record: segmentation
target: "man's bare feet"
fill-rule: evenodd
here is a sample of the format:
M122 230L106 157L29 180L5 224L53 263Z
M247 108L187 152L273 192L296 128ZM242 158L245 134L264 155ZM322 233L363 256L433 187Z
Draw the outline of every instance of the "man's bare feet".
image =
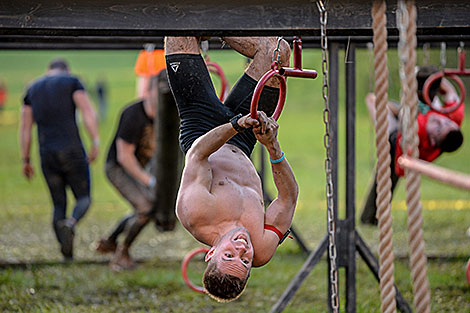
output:
M131 270L135 268L136 264L134 260L130 257L128 250L124 248L121 246L119 246L116 251L113 258L110 262L110 266L113 271L119 272L123 270Z
M113 253L116 251L117 246L116 242L108 239L103 238L99 240L99 241L97 244L96 251L102 254Z

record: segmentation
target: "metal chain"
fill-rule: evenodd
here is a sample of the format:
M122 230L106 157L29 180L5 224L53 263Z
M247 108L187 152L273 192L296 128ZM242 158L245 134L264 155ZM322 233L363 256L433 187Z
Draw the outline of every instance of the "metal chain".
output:
M430 58L430 47L431 47L430 43L424 43L423 46L423 60L422 64L423 66L427 66L429 64Z
M272 62L278 65L279 68L281 66L280 55L281 57L280 44L283 38L281 35L277 40L277 44L276 49L274 49L272 57Z
M446 65L446 44L445 42L441 42L440 57L441 68L444 69Z
M316 2L320 15L321 44L322 54L322 67L323 79L322 94L324 102L323 121L325 125L324 144L326 152L326 157L324 165L326 176L326 193L328 230L328 248L330 267L329 275L331 288L331 307L334 313L339 312L338 281L338 273L336 261L335 225L334 202L333 195L334 191L332 177L330 143L330 134L329 130L330 126L330 114L328 96L329 98L328 71L327 53L328 47L326 32L327 20L327 12L323 0L319 0Z

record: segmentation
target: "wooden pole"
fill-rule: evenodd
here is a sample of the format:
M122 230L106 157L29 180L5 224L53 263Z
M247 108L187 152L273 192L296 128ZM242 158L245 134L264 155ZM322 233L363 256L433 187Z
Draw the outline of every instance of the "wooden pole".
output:
M470 190L470 175L463 174L458 172L446 169L435 165L429 162L418 159L413 158L406 156L402 156L397 160L400 166L419 173L444 183L458 187L463 189Z

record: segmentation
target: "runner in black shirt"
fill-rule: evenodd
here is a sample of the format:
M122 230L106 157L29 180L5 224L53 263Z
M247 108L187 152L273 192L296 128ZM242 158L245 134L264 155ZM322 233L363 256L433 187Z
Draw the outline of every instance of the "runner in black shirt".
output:
M74 225L86 214L91 202L90 195L90 176L88 162L92 162L97 157L99 141L96 114L82 85L79 80L69 74L67 63L61 59L51 61L47 74L34 82L28 89L24 98L24 104L22 108L20 141L23 160L23 173L29 180L34 174L34 169L30 161L30 151L32 127L35 121L37 125L42 170L50 191L54 207L53 224L56 235L61 246L61 251L66 260L72 260L73 254ZM76 108L80 109L85 126L92 140L93 144L87 156L80 138L76 118ZM76 203L71 217L66 219L66 186L70 187L76 199Z
M121 114L115 137L109 149L106 165L106 175L112 184L133 207L136 212L121 220L109 237L99 240L97 251L101 253L116 252L110 264L112 269L118 271L132 268L136 265L129 254L129 250L136 237L151 218L154 196L155 178L147 170L156 144L153 124L158 96L158 83L167 83L166 71L162 71L158 76L153 76L149 82L149 92L145 98L125 108ZM126 236L122 244L118 246L117 237L124 232Z

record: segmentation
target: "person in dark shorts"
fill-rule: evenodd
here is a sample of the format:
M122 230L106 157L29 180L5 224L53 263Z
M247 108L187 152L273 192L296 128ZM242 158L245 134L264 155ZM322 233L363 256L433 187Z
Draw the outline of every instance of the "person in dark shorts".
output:
M438 67L432 66L424 66L419 69L416 75L418 83L418 96L419 100L418 107L419 108L417 117L419 144L418 148L419 152L419 158L429 162L432 162L444 152L452 152L457 150L461 145L463 141L463 137L460 127L464 117L464 103L455 111L445 114L433 111L425 104L422 92L424 84L429 76L439 71ZM401 146L402 135L398 123L399 105L391 100L388 104L389 109L389 136L391 163L391 188L392 194L399 180L404 174L404 170L398 165L398 158L403 154ZM434 99L434 101L440 101L436 95L440 92L444 101L443 106L447 107L455 105L459 98L452 84L446 78L435 82L430 88L430 99ZM376 179L374 179L371 185L361 213L361 222L365 224L377 225L378 221L376 214L377 210L376 201L377 194L376 189ZM371 117L375 124L375 94L367 94L365 101Z
M148 168L155 148L156 142L153 124L158 100L158 92L160 84L168 84L165 70L162 70L158 76L152 76L149 81L148 90L144 98L128 106L122 111L116 133L109 150L106 165L106 174L110 182L123 197L132 205L134 212L120 221L116 227L108 237L100 240L96 250L101 253L115 253L110 263L111 268L116 271L133 268L135 264L128 251L135 239L151 218L155 192L154 188L156 183L155 177L150 174ZM122 233L126 234L121 246L117 242L118 236Z
M66 260L71 260L73 255L74 228L86 213L91 203L90 192L90 176L88 163L93 162L98 154L99 138L96 113L91 104L87 94L79 79L69 74L67 62L61 58L51 61L46 75L38 79L29 86L25 96L21 114L20 139L21 153L23 160L23 175L30 180L34 174L34 168L30 161L30 149L32 137L32 127L35 122L37 127L41 161L41 168L50 191L54 208L53 221L53 227L58 240L61 246L61 252ZM92 145L87 157L80 137L76 119L76 108L81 111L84 124L91 138ZM67 198L66 193L66 187L70 187L76 200L75 206L71 217L66 217Z
M253 59L223 104L217 97L206 66L200 54L200 40L194 37L166 37L165 48L168 76L171 89L177 104L180 118L180 145L186 155L185 166L177 199L176 212L181 223L197 240L211 247L205 258L208 263L203 280L204 287L210 296L219 301L231 301L240 296L246 285L252 266L262 266L272 258L279 243L283 240L291 224L298 195L298 188L293 172L277 140L278 124L271 117L277 103L279 94L279 82L275 79L270 80L262 92L257 119L252 119L249 115L251 99L257 82L265 72L270 69L272 54L278 43L276 38L261 37L223 38L233 49ZM274 181L278 192L277 197L265 211L260 178L249 157L257 141L266 147L270 156ZM280 40L279 46L282 65L288 66L290 51L287 41Z

